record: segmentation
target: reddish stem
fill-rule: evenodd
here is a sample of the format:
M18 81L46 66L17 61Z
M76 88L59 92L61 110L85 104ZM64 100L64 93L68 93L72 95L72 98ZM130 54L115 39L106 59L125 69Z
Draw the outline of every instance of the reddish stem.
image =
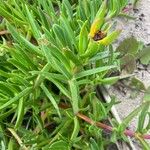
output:
M126 13L134 9L132 8L134 7L126 7L121 11L124 13Z
M111 132L115 129L114 128L105 124L100 122L96 122L91 119L88 117L80 113L78 113L77 116L88 123L92 125L96 125L96 126L105 130ZM135 137L136 138L138 136L144 139L149 139L150 141L150 135L147 134L143 135L142 135L131 130L127 130L127 128L124 132L125 135L131 137ZM60 103L59 106L60 108L65 109L70 108L70 106L64 103Z
M95 122L86 116L80 113L78 113L77 116L87 122L92 125L96 125L96 126L108 131L112 132L113 131L113 127L107 125L100 122ZM139 135L139 134L134 132L134 131L129 130L125 130L124 133L126 136L132 137L136 137L137 135L142 138L145 139L150 139L150 135L144 134L146 135Z

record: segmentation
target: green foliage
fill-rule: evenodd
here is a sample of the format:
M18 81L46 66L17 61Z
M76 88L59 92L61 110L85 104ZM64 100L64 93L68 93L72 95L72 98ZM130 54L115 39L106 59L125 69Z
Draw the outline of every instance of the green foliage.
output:
M150 46L146 47L140 51L138 56L142 64L146 65L150 64Z
M24 0L9 0L1 1L0 6L2 19L1 26L3 30L8 30L9 34L0 37L0 48L2 52L0 56L0 140L1 142L0 149L15 149L21 147L25 149L69 149L105 149L111 142L111 136L108 143L102 133L102 130L94 125L90 125L78 118L77 114L81 112L85 114L95 121L103 121L108 119L110 110L115 103L113 100L108 105L97 99L95 91L97 84L113 84L119 80L120 76L110 77L111 73L120 69L118 51L114 50L111 44L119 35L120 31L116 30L111 33L103 39L98 42L89 37L90 29L95 18L99 17L103 17L102 29L106 29L109 24L109 19L116 17L127 3L127 0L120 1L117 5L115 0L110 2L95 0L80 0L76 1L62 0L63 1L45 0L30 1ZM124 122L127 123L137 114L133 112L119 127L121 132L125 129ZM142 124L139 124L139 131L142 132L141 128Z
M129 74L133 73L136 68L136 61L135 57L131 54L126 54L125 56L121 58L121 67L124 72L128 74Z
M144 98L145 101L150 101L150 87L148 87L145 93Z
M137 40L133 37L130 37L126 39L121 42L117 49L117 51L118 51L122 54L120 55L130 54L135 55L138 51L138 45L139 45Z

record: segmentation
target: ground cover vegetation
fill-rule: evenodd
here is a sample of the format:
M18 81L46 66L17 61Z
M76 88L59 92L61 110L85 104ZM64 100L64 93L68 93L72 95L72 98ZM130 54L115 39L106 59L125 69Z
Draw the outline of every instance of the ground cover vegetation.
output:
M139 140L144 149L150 149L145 139L150 139L150 137L147 133L150 127L149 118L146 124L145 119L149 116L149 111L150 95L148 90L142 104L138 107L119 124L112 116L111 111L112 106L117 104L114 97L109 104L97 97L96 88L98 85L102 86L111 85L119 80L131 75L136 60L138 59L147 64L149 59L145 52L149 48L144 48L144 52L141 50L144 46L133 39L127 40L120 44L119 48L115 48L112 44L119 36L122 30L115 19L117 16L130 17L125 14L129 1L125 0L103 0L61 0L0 0L0 96L0 149L14 150L19 149L29 150L27 149L60 150L80 149L101 150L106 149L111 144L119 140L128 141L127 137L129 136ZM140 120L135 131L126 130L130 122L137 114ZM123 75L119 74L123 66L127 70L127 74ZM132 60L132 65L125 64L128 60ZM134 79L134 87L140 82ZM129 45L130 49L126 50L124 45ZM132 45L130 41L136 42Z

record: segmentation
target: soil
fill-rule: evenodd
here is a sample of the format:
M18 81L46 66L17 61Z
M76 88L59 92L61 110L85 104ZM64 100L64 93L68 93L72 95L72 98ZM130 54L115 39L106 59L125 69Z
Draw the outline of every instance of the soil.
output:
M134 36L138 40L144 42L145 45L150 45L150 0L139 0L139 1L135 9L131 10L130 10L129 14L137 19L133 20L121 19L123 30L121 35L117 42L118 43L122 41L124 39L128 37ZM129 88L123 87L120 85L119 85L121 89L118 89L118 86L114 86L109 89L110 94L116 96L117 100L121 101L121 103L116 105L116 108L119 114L121 119L125 118L128 114L134 110L137 106L139 106L142 101L144 93L140 92L138 94L136 97L132 98L131 97L133 93ZM135 71L135 76L142 80L146 87L150 86L150 67L149 65L146 69L144 66L140 65L137 67L140 68ZM135 131L136 129L136 125L138 120L136 117L131 123L129 127L130 129ZM137 148L137 150L141 150L140 146L136 143L135 145Z
M139 40L143 42L145 43L143 44L149 45L150 43L150 0L139 0L138 4L137 4L136 8L135 8L129 12L130 15L136 18L135 20L131 20L123 19L121 20L123 29L123 31L119 40L120 41L127 37L133 36L137 38Z

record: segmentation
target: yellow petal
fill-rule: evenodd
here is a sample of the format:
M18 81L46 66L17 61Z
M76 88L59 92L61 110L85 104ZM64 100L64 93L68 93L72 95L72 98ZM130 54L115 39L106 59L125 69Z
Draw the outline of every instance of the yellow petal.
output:
M103 23L104 20L102 19L103 20L98 19L95 19L91 26L90 32L89 35L92 39L93 38L95 34L100 28L100 27Z
M104 18L106 14L107 9L106 5L107 7L107 1L105 0L104 1L101 5L99 9L93 22L91 26L90 32L89 35L92 39L93 38L95 34L98 30L100 30L101 27L104 22Z
M110 35L107 36L103 39L98 41L98 43L106 46L110 44L120 35L121 31L122 30L115 30L117 31L113 31Z

